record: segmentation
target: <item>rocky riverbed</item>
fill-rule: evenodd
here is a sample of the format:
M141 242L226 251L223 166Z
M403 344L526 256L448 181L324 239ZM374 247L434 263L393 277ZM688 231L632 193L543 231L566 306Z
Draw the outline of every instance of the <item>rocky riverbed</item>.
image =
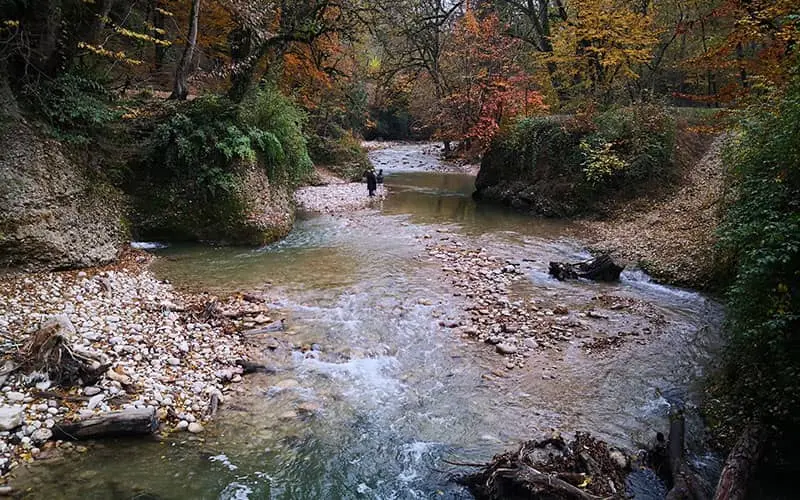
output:
M374 207L386 196L386 189L380 185L377 195L369 198L366 183L331 183L323 186L309 186L298 189L295 194L295 200L299 209L308 212L333 214Z
M441 261L441 271L448 277L454 288L453 295L467 300L462 312L444 312L440 325L462 336L486 343L503 356L506 369L523 368L533 352L549 349L562 350L566 344L576 342L588 354L599 354L618 348L631 338L645 343L645 336L663 331L668 321L652 304L642 300L600 293L590 297L582 304L576 304L573 297L570 308L552 297L533 296L527 289L525 274L534 266L546 266L547 262L525 262L492 255L484 249L471 247L460 240L459 236L448 234L437 234L435 240L430 234L424 237L432 240L427 246L427 258Z
M0 377L0 470L5 473L21 462L47 457L61 447L73 448L72 443L52 440L60 424L116 410L135 409L152 409L157 416L161 432L186 431L198 433L203 431L203 422L212 417L217 403L223 402L231 387L242 380L241 360L249 358L248 344L239 330L258 327L273 321L263 299L255 295L239 295L222 300L208 295L194 295L178 292L168 283L156 279L145 269L150 257L143 254L129 254L116 266L82 271L12 275L0 278L0 332L4 361ZM103 374L89 385L57 386L50 380L54 368L31 372L25 365L25 349L35 332L47 321L57 324L74 352L91 352L105 361Z

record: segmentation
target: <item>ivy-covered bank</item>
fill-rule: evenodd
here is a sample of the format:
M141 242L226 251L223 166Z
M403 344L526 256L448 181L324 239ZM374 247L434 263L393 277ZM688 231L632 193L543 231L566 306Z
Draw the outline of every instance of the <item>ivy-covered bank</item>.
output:
M133 231L141 238L221 241L233 244L264 244L284 236L290 230L293 219L292 194L294 188L310 174L312 167L302 130L304 115L294 104L271 87L254 93L239 105L213 95L177 105L152 123L142 156L136 159L125 180L126 189L133 197Z
M793 467L797 467L796 449L800 440L800 350L800 236L800 77L787 90L775 93L773 98L743 111L735 135L728 145L724 158L730 173L729 196L733 201L719 230L721 249L730 261L732 278L727 294L727 323L728 345L724 366L710 389L709 417L728 444L746 427L756 424L772 434L772 441L766 449L772 462L789 460Z
M675 176L673 158L675 135L675 118L663 108L655 106L637 106L613 109L593 116L585 115L526 118L512 123L499 133L484 156L476 182L476 198L499 203L542 216L572 216L600 209L604 203L633 198L656 183L664 184Z

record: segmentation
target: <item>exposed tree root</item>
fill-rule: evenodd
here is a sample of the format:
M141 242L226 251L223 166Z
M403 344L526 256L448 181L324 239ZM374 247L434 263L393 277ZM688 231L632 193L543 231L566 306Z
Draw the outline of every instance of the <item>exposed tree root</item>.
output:
M498 455L480 471L461 479L478 499L541 499L590 500L602 498L624 498L625 486L625 477L629 468L626 455L585 433L575 434L575 439L569 443L559 436L539 441L527 441L516 451Z
M35 372L46 373L51 381L56 385L67 386L93 384L104 374L110 365L108 361L104 355L86 350L74 344L75 329L65 316L57 316L45 322L28 340L16 354L16 360L20 367L27 373Z

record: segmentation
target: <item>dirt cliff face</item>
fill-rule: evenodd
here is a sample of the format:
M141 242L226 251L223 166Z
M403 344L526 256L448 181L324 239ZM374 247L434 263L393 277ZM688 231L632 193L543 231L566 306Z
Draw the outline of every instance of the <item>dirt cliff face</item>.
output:
M44 138L22 120L15 120L0 131L0 268L55 269L93 266L107 263L115 259L118 251L126 236L122 196L118 191L96 177L84 166L75 161L58 142Z

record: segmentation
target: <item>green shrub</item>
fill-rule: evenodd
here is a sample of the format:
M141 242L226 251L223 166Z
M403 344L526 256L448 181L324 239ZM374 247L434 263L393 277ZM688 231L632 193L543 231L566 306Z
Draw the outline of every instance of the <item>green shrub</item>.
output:
M46 80L40 83L26 85L22 91L22 95L29 109L46 120L49 132L57 139L79 144L89 143L92 138L103 132L104 127L122 116L123 112L113 106L113 94L107 90L103 83L93 78L73 73L65 73L52 80Z
M596 116L557 116L525 118L504 126L484 156L476 182L477 196L548 216L570 216L591 210L602 210L607 202L634 197L653 188L655 181L660 186L669 185L676 172L673 159L676 121L662 107L614 108Z
M369 159L360 142L351 132L337 128L331 136L310 135L308 140L309 152L315 164L324 165L340 177L349 180L359 180L364 172L370 165Z
M296 184L305 178L311 171L313 165L308 152L307 142L303 134L303 126L307 117L303 111L288 98L271 86L253 94L242 103L239 114L240 121L251 131L256 130L256 147L265 155L271 178Z
M517 157L517 172L522 175L540 173L545 174L553 169L555 175L570 174L579 171L580 158L578 154L579 135L566 126L566 121L544 117L535 117L520 120L511 126L510 130L506 133L501 135L501 148L510 153L511 157Z
M141 160L131 171L128 187L137 202L139 228L152 237L178 239L217 238L235 241L255 241L242 225L254 215L247 212L254 208L248 204L253 197L269 198L270 193L254 193L242 184L248 175L246 169L263 169L273 187L290 187L306 177L312 168L302 131L304 114L288 99L273 89L263 89L249 96L240 106L220 96L205 96L186 103L166 104L167 112L151 133Z
M752 107L743 113L737 135L730 141L725 154L725 162L731 173L734 200L720 229L722 249L731 256L734 266L734 276L727 295L727 354L720 386L724 409L720 412L733 429L752 420L757 420L786 433L800 425L800 276L800 82L796 82L776 105Z
M661 106L637 106L613 109L595 117L594 122L596 129L585 138L583 150L584 158L584 172L587 179L595 186L614 184L619 187L625 184L663 178L671 173L675 134L675 119Z
M177 180L194 185L201 198L207 200L232 191L233 185L233 174L238 162L257 164L266 169L271 181L279 183L296 183L307 175L312 166L302 133L303 113L289 100L273 89L259 90L239 106L222 97L210 96L199 98L181 107L156 129L151 139L144 166L150 176L164 182Z

